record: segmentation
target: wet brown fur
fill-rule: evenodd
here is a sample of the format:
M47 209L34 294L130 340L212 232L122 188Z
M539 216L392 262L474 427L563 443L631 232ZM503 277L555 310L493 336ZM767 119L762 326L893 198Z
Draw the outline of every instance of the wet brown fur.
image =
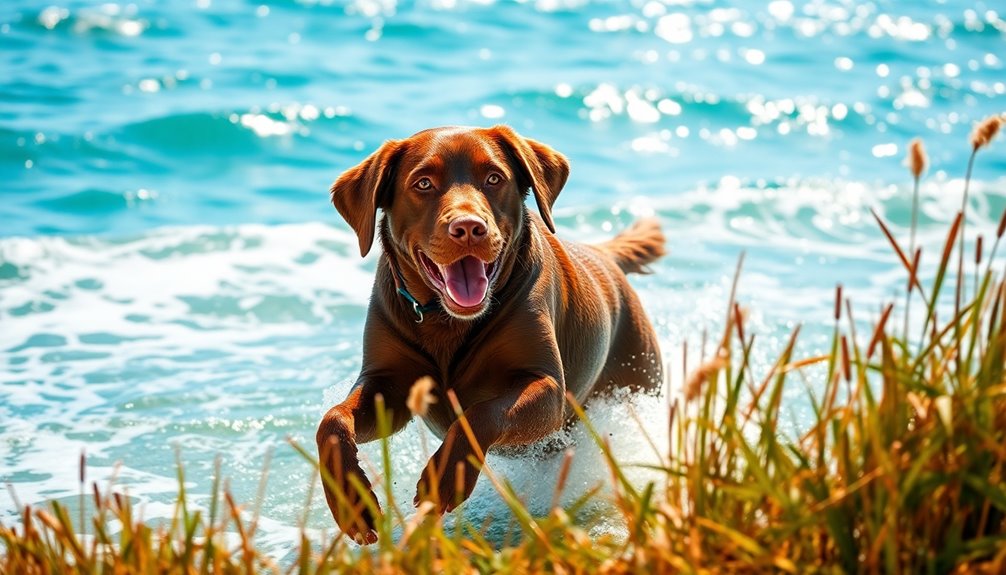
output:
M564 241L555 236L550 209L568 177L569 163L561 154L502 125L489 128L441 128L423 131L407 139L388 142L359 165L345 172L332 186L332 202L358 235L361 254L367 255L378 229L382 247L364 332L362 370L346 400L330 409L319 424L317 439L321 463L347 495L343 498L326 486L327 504L343 530L364 543L377 540L372 516L362 505L349 477L360 479L366 496L376 501L357 457L357 444L379 438L374 401L379 393L391 414L391 433L399 431L412 417L405 404L414 381L430 375L437 382L431 393L436 399L423 420L444 441L421 475L416 497L440 501L440 512L454 509L456 481L463 486L462 500L470 495L479 471L467 461L472 452L445 394L453 390L482 448L529 445L560 428L572 415L564 396L568 390L581 402L596 392L618 386L652 391L663 379L656 335L624 273L645 271L645 266L664 254L664 238L656 220L641 220L612 240L596 246ZM442 265L470 255L498 263L500 273L478 312L456 310L429 284L416 258L417 249ZM448 235L449 222L459 217L479 217L487 223L486 237L476 245L463 245ZM397 291L392 265L397 266L410 293L423 303L439 298L446 310L427 313L420 324L410 305ZM524 207L529 188L541 216ZM489 186L487 174L502 175L502 185ZM432 181L432 189L420 190L416 184L422 177ZM376 228L378 208L385 214ZM436 483L439 497L430 490Z

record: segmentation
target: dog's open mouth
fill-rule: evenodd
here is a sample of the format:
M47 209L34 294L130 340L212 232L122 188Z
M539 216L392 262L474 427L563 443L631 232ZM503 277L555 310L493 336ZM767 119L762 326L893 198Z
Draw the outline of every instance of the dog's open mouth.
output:
M436 263L420 250L417 250L418 259L430 283L451 303L463 310L469 310L481 307L486 298L497 271L497 261L485 262L474 256L466 256L450 264L442 265Z

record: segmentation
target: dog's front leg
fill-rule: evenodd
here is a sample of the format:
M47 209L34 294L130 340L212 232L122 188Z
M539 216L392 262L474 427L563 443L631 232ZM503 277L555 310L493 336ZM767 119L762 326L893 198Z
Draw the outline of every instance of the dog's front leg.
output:
M494 399L481 402L465 409L463 413L482 454L491 447L499 445L525 445L541 439L560 428L564 422L565 400L563 383L557 377L537 375L518 375L508 383L504 394ZM481 462L460 421L454 421L449 428L441 446L428 462L418 483L415 501L429 500L439 505L439 512L451 511L471 495L481 468Z
M370 482L361 468L356 445L383 437L378 428L376 397L380 394L389 413L390 429L386 430L388 435L399 430L410 420L410 413L405 404L407 391L380 379L372 379L362 374L346 400L330 409L322 419L316 435L321 469L329 478L323 484L326 500L334 518L342 530L353 539L362 543L372 543L377 541L376 525L370 506L379 507Z

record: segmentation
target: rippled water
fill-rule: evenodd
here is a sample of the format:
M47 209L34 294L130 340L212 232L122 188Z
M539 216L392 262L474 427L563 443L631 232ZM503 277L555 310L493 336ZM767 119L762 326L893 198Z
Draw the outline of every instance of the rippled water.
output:
M327 406L343 398L359 368L362 325L375 258L359 261L352 235L326 201L329 182L384 141L436 125L505 123L566 153L573 172L555 210L561 236L584 240L605 238L641 214L656 213L669 233L671 255L635 283L658 330L677 385L682 343L698 344L703 330L719 328L737 255L748 253L741 291L759 339L758 365L767 365L793 327L802 323L806 350L819 349L829 326L834 286L841 281L867 317L905 281L868 213L876 207L905 237L911 199L902 158L909 138L924 137L933 163L922 196L921 242L932 255L959 201L973 122L1006 109L1003 51L1006 24L992 3L741 2L538 0L521 1L196 2L116 4L44 1L0 4L0 407L0 475L26 504L52 498L75 502L77 455L86 449L91 480L108 477L119 461L118 479L154 519L167 514L174 490L174 451L180 448L193 493L205 500L217 455L239 500L253 500L265 456L271 451L271 471L262 508L266 538L282 554L307 500L311 469L284 443L287 436L310 446L316 422ZM660 447L666 419L664 402L620 397L590 410L625 461L653 460L631 421L634 412ZM1001 144L978 158L971 218L988 235L1006 204L1006 165ZM523 462L496 458L497 465L539 509L550 502L554 457ZM408 502L424 458L418 425L395 437L396 493ZM581 441L568 498L603 480L589 442ZM503 511L490 486L481 482L466 512L475 520ZM309 526L331 529L324 504L315 496ZM616 528L603 509L584 519L597 533ZM13 520L14 502L1 494L0 521ZM796 422L807 415L795 389L790 409Z

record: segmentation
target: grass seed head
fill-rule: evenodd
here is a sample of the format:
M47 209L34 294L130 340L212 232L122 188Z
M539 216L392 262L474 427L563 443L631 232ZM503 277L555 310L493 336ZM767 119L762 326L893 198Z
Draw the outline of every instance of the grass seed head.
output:
M410 390L407 405L412 414L422 417L426 415L428 408L430 404L436 403L436 398L432 395L431 391L435 385L433 377L425 376L415 381Z
M914 178L918 179L926 168L928 163L928 159L921 138L914 138L909 145L908 165Z
M997 115L993 115L986 118L976 126L971 135L971 143L975 152L988 145L998 132L1001 126L1002 118Z
M717 372L725 366L725 358L718 354L716 357L705 362L690 374L685 383L684 391L685 393L685 399L688 403L700 396L704 389L707 382L716 376Z

